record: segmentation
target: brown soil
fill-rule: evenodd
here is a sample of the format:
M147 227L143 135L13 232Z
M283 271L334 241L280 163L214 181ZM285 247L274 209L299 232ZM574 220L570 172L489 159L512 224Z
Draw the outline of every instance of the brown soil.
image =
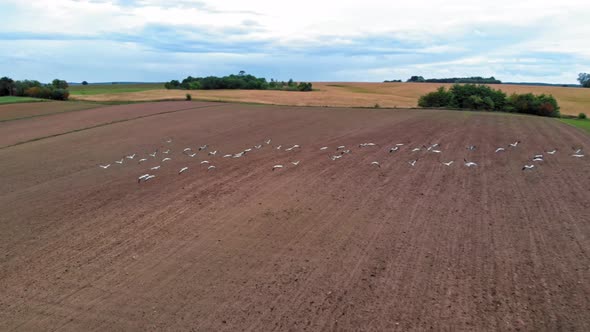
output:
M137 118L153 116L158 114L202 107L206 107L216 104L210 103L204 103L194 104L190 102L169 102L164 105L157 103L147 103L131 107L123 105L102 107L82 112L55 114L49 117L35 117L21 120L14 122L0 122L0 130L3 134L0 138L0 148L45 137L56 135L91 127L99 126L115 122L119 122Z
M102 106L94 103L72 102L54 101L48 101L46 102L20 103L0 105L0 121L4 121L27 118L38 116L48 115L65 112L90 109L94 108Z
M445 111L326 109L220 104L210 107L151 116L27 143L0 150L0 228L0 330L228 330L268 331L273 330L531 330L590 330L590 160L570 157L571 145L590 147L590 137L551 118ZM137 164L137 158L156 149L171 149L172 162ZM520 167L534 154L554 148L560 149L533 171L523 172ZM219 154L237 152L268 139L273 143L240 159L222 159ZM193 159L181 154L182 149L205 144L219 153L215 158L201 154ZM442 153L410 152L408 148L436 142L442 143ZM138 152L136 159L104 170L96 166ZM339 144L351 147L352 153L335 162L328 158ZM519 147L497 155L494 148L521 139ZM131 113L152 108L148 105L127 105L118 111ZM138 185L136 177L147 172L157 174L157 178ZM218 168L210 173L198 163L207 158ZM301 151L287 152L273 147L301 144ZM158 103L156 108L175 111L183 105ZM407 145L392 155L387 149L398 141ZM480 163L475 169L462 166L463 157ZM79 112L70 113L62 119L67 127ZM380 147L357 148L361 142L376 142ZM441 165L440 161L456 160L452 168ZM274 164L285 164L286 169L270 171ZM191 167L187 173L176 174L183 165ZM154 164L164 164L158 172L149 170ZM473 144L479 148L469 153L464 147ZM368 165L374 160L381 162L381 169ZM406 162L419 157L415 168ZM330 152L318 150L326 144ZM299 167L289 164L300 159Z
M188 91L195 100L243 102L283 105L306 106L370 107L378 103L380 107L399 108L417 107L418 97L424 94L435 90L440 86L450 86L450 84L442 84L426 83L422 84L404 83L321 83L313 83L316 91L302 93L298 92L247 90L198 90ZM577 115L581 112L590 112L590 89L557 87L510 85L502 85L492 85L493 88L501 89L507 93L519 93L552 94L559 102L562 114L571 115ZM143 101L177 99L184 99L187 91L181 90L152 90L139 92L80 96L71 97L80 100L107 101Z

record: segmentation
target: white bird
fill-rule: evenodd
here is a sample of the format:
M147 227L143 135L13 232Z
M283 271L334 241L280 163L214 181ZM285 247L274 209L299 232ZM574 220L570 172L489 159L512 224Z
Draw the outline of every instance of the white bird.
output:
M138 183L142 180L143 180L151 175L147 174L143 174L145 175L141 175L138 179Z
M431 152L436 153L440 153L443 151L437 150L431 150Z
M276 150L280 150L282 147L282 145L279 145L276 149Z
M270 145L271 141L271 139L268 139L268 140L264 142L268 145Z
M157 170L162 166L155 166L151 168L149 169L151 170Z
M204 160L206 161L201 161L200 164L208 164L211 162Z
M541 154L538 154L533 157L534 158L541 158L541 159L545 157Z
M510 143L510 146L513 147L517 147L517 145L522 141L517 141L513 143Z
M397 143L396 146L402 146L405 144L403 143Z
M478 166L477 165L477 163L468 161L465 159L464 158L465 164L465 166L470 167Z
M412 166L416 166L415 165L417 161L417 160L418 159L407 162Z
M212 156L216 155L217 151L216 149L215 151L209 152L208 155L212 155Z
M337 150L343 149L346 147L343 145L340 146L339 147L338 145Z
M171 158L167 158L169 157L162 159L162 162L169 161L171 160Z
M234 153L233 158L238 158L242 157L245 153L246 152L241 152L239 153L235 154Z
M128 159L135 159L133 158L137 155L135 154L131 155L125 157Z
M341 151L342 156L344 154L348 154L352 151L348 149L346 150Z
M397 151L399 148L399 146L395 146L395 147L390 148L389 152L391 153Z
M331 156L330 159L334 161L338 159L342 158L342 155L334 155L336 156Z
M583 154L575 153L577 154L572 154L573 157L580 158L584 157L584 155Z
M169 154L170 153L170 149L167 150L162 152L165 154Z
M167 143L171 143L172 141L172 139L170 139L166 140Z
M104 169L106 169L112 165L110 164L106 164L108 165L100 165L98 166Z
M154 157L156 156L157 152L158 151L154 152L150 154L149 155L149 156Z
M582 148L578 148L578 149L572 147L573 151L574 149L574 154L581 154L583 149Z
M143 158L139 160L138 163L141 163L148 160L145 158Z
M326 146L322 147L321 146L320 151L322 151L328 149L328 147Z
M188 170L188 167L185 167L181 168L178 174L180 174Z
M147 177L144 179L144 183L145 182L151 179L157 177L155 175L151 175Z
M272 167L272 171L276 170L274 169L279 169L285 167L282 165L275 165Z
M505 151L505 148L501 147L497 148L495 151L496 153L500 152Z
M294 165L297 166L300 162L301 161L296 161L294 162L290 162Z
M244 153L252 151L252 150L253 149L249 148L247 149L246 149L243 151Z
M228 158L232 157L232 154L227 154L222 157L224 158Z
M186 155L190 157L193 158L197 155L196 151L195 153L189 154Z
M255 145L254 148L258 149L262 148L262 145Z
M114 162L118 164L123 164L124 158L123 158L120 160Z
M376 144L374 143L363 143L358 146L360 147L365 147L372 146L376 146Z
M208 145L206 144L204 145L199 147L199 151L204 150L208 148Z
M294 148L300 148L300 145L297 144L292 147Z
M536 166L534 165L524 165L525 166L521 169L523 170L527 170L532 169Z
M553 155L557 152L557 149L553 149L552 151L547 151L548 154Z
M415 148L411 151L413 152L416 152L421 150L421 148L417 148L419 147Z
M441 163L447 166L451 166L454 162L455 161L451 161L447 162L443 162Z
M475 145L471 145L466 148L471 151L472 151L476 149L476 146Z
M217 166L212 165L207 168L208 170L209 171L217 168L215 167Z
M291 148L286 148L285 151L290 151L294 149L294 147L289 147Z
M189 147L188 147L184 149L183 152L187 152L193 150Z
M373 165L376 166L380 168L381 167L379 163L380 162L374 161L369 165Z

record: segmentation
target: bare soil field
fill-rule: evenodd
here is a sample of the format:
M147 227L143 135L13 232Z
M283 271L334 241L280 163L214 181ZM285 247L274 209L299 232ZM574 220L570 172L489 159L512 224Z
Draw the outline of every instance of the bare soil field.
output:
M101 105L93 103L75 102L51 101L44 101L46 102L23 103L0 105L0 122L33 117L37 116L41 116L74 111L83 110L100 107Z
M590 137L583 132L553 119L515 115L427 110L337 109L191 103L192 109L176 102L145 105L127 105L110 115L160 109L160 113L0 149L0 228L0 330L63 330L70 331L139 330L255 331L286 330L470 330L590 331L590 157L572 158L571 146L590 147ZM104 114L91 110L63 114L64 131L77 126L79 113L88 113L105 122ZM531 172L520 170L538 152L546 156ZM196 148L204 143L210 146L192 158L182 153L185 147ZM262 143L242 158L222 158L225 153L235 153ZM329 158L341 144L352 151L335 161ZM439 142L441 153L410 149ZM157 177L138 184L138 175L153 173ZM6 122L3 133L20 124L25 121ZM463 158L477 162L478 167L464 167ZM375 142L376 147L357 147L362 142ZM387 152L397 143L403 143L398 152ZM498 146L507 146L505 153L493 153ZM542 152L557 147L554 156ZM158 148L157 159L147 156ZM440 162L455 160L449 168ZM516 149L507 145L520 139ZM272 172L276 163L286 166ZM418 159L413 168L407 162ZM295 144L302 147L284 151ZM178 175L180 167L190 168ZM105 170L99 164L112 164Z
M207 103L193 104L189 102L178 102L171 102L163 106L158 103L145 103L132 108L127 105L107 106L88 110L83 112L54 114L50 117L36 117L20 120L14 123L10 122L0 122L0 132L2 132L2 136L0 136L0 148L34 140L45 137L57 135L91 127L101 126L115 122L119 122L137 118L153 116L162 113L174 112L180 110L216 105L212 103ZM29 109L36 109L35 105L31 104Z
M313 85L316 91L300 93L296 92L261 90L155 90L126 93L112 93L83 96L71 96L78 100L107 101L129 101L176 100L185 98L186 93L190 93L194 100L242 102L282 105L307 106L367 107L372 107L378 103L380 107L399 108L417 107L418 97L424 94L435 90L440 86L448 86L452 84L422 83L418 84L412 83L334 83L320 82ZM502 84L490 86L502 90L508 94L519 93L551 94L558 100L563 115L577 115L581 112L590 113L590 89L558 87L530 86Z

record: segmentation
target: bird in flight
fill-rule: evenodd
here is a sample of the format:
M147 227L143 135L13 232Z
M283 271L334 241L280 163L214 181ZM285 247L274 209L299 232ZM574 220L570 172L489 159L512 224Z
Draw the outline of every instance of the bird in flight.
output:
M112 165L110 164L106 164L108 165L100 165L98 166L104 169L106 169Z

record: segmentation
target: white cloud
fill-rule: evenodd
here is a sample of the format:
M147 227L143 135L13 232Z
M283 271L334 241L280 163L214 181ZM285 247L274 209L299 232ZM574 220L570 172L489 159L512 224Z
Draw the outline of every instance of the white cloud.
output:
M274 56L301 62L298 57L284 57L288 53L313 50L313 57L305 59L311 68L324 59L323 55L338 54L338 60L346 59L349 67L359 62L359 54L367 53L357 71L331 64L334 69L331 77L370 80L401 77L421 70L432 71L424 76L454 75L465 72L478 75L506 73L507 77L538 78L533 70L551 72L550 64L539 57L540 53L560 54L573 62L569 67L563 62L553 65L562 71L561 76L554 75L552 79L573 77L566 82L573 82L584 61L590 60L590 45L587 41L590 29L587 19L590 15L590 3L586 0L566 0L557 2L553 0L522 1L508 0L485 1L469 0L426 0L396 2L379 0L343 0L338 2L311 0L286 1L268 0L179 0L114 0L110 1L88 0L32 1L3 0L5 33L57 34L100 37L104 45L113 45L111 50L103 50L115 59L120 50L145 60L148 68L162 74L160 66L150 56L158 48L152 44L154 38L163 38L162 42L174 45L173 49L158 50L170 54L178 53L179 46L192 40L212 39L203 47L217 43L234 44L258 42L265 44L257 51L225 51L251 59L267 61ZM50 58L62 55L79 41L31 43L17 53L44 53ZM154 26L166 27L170 31L178 30L179 43L174 43L174 33L154 37L155 31L145 29ZM242 57L234 58L230 66L219 65L219 71L248 62ZM404 57L386 57L409 50L417 55L414 60ZM199 49L200 56L218 54L220 50L212 47L210 51ZM86 53L85 61L100 63L101 59ZM134 36L127 45L116 36ZM343 54L352 50L354 54Z

